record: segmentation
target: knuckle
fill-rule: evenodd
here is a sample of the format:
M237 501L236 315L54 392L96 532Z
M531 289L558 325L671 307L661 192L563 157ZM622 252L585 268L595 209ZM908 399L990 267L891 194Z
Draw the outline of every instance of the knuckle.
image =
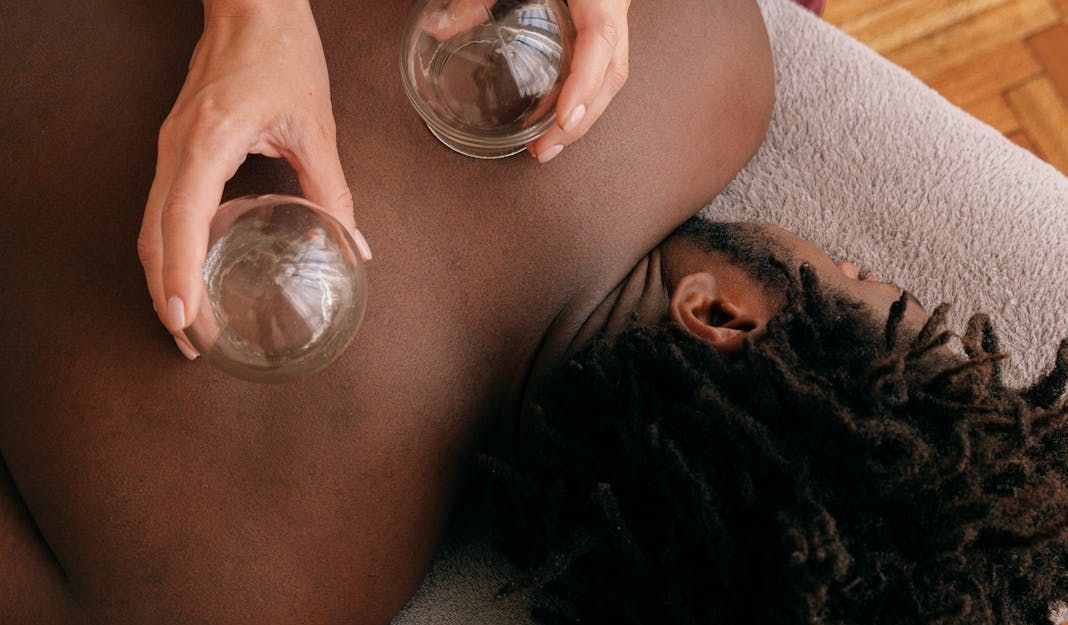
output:
M159 159L168 154L175 152L179 144L179 140L180 126L178 120L171 114L162 123L159 130L157 141L157 155Z
M175 134L177 123L172 113L164 119L160 127L158 137L158 143L162 146L166 143L171 141Z
M340 193L336 199L336 206L340 209L349 213L354 212L354 199L351 190L346 188Z
M218 98L209 94L205 94L194 102L192 106L191 115L192 119L195 124L216 124L222 121L226 117L224 108Z
M583 138L587 133L591 126L588 124L584 123L566 137L563 143L565 145L569 145Z
M614 50L618 44L620 39L620 33L615 24L610 21L605 21L596 30L597 36L606 43L609 48Z
M200 147L210 149L215 149L233 135L237 127L237 121L216 99L206 96L198 101L193 107L188 122L188 140L191 146L195 148Z
M161 217L163 225L179 223L186 219L189 213L189 209L191 202L190 196L184 192L179 191L177 192L172 192L163 203L161 211Z
M626 83L629 77L629 68L627 64L617 64L610 68L606 78L606 82L612 93L618 93Z
M159 250L157 246L142 232L138 238L136 243L137 255L142 264L146 269L151 265L155 263Z
M172 151L177 147L194 147L213 146L230 137L240 128L240 120L248 117L237 114L217 95L209 92L199 94L188 101L177 104L160 126L159 145L161 151Z

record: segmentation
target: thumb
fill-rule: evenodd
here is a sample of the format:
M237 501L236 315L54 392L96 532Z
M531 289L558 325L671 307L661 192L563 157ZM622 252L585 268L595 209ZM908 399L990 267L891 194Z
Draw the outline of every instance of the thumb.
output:
M307 141L303 141L298 149L290 153L290 163L297 172L300 186L307 199L320 206L351 230L355 229L353 197L345 178L335 140L332 138Z
M353 237L360 253L365 261L371 260L371 251L366 241L355 225L353 195L346 181L335 140L332 135L330 138L301 142L301 148L288 154L291 166L296 170L301 188L306 198L321 207L343 225Z

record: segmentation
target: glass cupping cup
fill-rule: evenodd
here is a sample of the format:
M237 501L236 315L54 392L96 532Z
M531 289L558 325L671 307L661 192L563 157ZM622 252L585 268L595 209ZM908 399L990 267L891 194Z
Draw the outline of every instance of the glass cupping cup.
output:
M194 346L210 363L232 375L255 382L277 382L306 376L327 366L343 353L358 329L366 307L367 283L364 262L355 240L345 226L312 203L297 197L278 195L238 198L221 205L211 224L201 300L197 316L185 333Z
M524 146L546 132L555 122L555 104L569 70L575 41L575 29L563 0L418 0L405 30L401 54L401 72L407 95L427 126L445 145L462 154L480 158L499 158L521 152Z

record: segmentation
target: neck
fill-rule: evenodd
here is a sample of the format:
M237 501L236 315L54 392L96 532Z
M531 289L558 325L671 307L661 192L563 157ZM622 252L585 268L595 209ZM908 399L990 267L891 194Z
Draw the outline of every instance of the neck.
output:
M545 334L528 368L513 387L512 402L503 420L507 427L503 433L507 438L500 442L514 447L522 440L524 428L530 424L530 409L546 383L560 366L578 351L595 339L604 338L610 339L631 328L659 323L665 316L670 296L665 278L661 248L657 247L640 260L623 280L602 298L595 298L590 304L563 311L555 319Z
M658 323L664 318L669 302L669 294L665 278L662 252L659 246L639 261L625 279L597 305L573 337L565 357L569 357L592 340L599 338L611 339L630 328Z

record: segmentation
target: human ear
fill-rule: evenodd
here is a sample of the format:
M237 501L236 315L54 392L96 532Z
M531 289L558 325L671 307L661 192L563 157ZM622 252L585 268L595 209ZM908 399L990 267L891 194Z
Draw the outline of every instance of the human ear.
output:
M733 302L724 297L714 276L708 273L694 273L683 277L678 283L671 297L668 313L671 319L697 338L704 341L723 354L734 354L740 351L746 337L758 328L757 320L746 313L740 302Z

